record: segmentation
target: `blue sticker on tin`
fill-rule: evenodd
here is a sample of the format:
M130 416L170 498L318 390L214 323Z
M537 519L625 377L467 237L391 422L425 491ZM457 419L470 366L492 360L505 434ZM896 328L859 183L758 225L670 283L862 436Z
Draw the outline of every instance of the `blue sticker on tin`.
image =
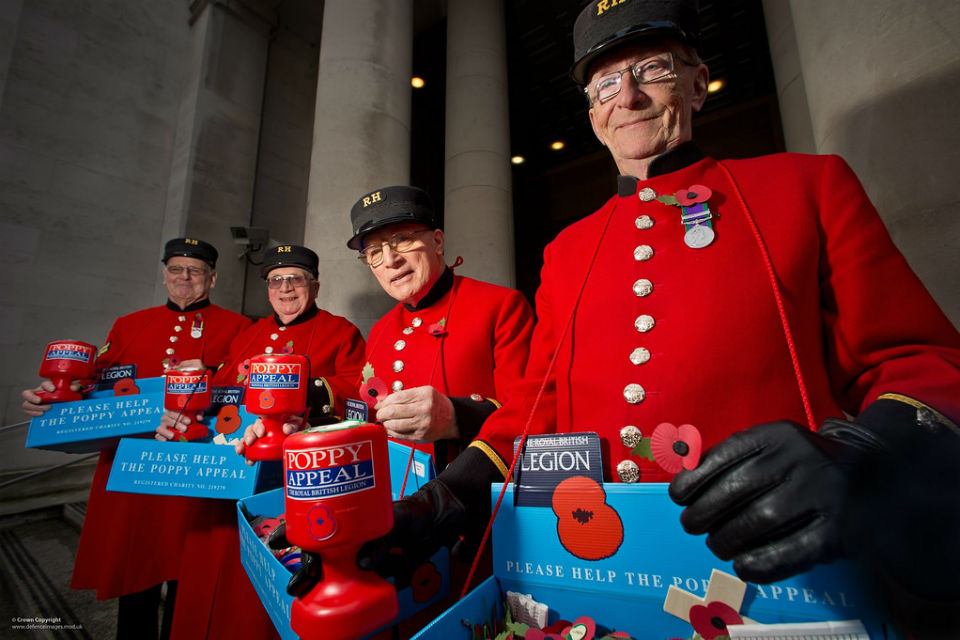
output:
M250 365L248 388L255 389L298 389L300 385L301 363L279 363L255 362Z
M334 497L353 493L373 488L375 484L372 442L368 441L345 444L341 446L320 447L299 451L286 451L286 490L288 498L300 500L311 500L324 497Z

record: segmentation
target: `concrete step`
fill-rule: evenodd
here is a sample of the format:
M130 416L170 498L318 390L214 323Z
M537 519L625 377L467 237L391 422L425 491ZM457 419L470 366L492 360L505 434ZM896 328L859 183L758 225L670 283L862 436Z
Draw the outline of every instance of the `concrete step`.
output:
M94 591L75 591L68 588L86 503L74 503L59 507L52 507L0 518L0 636L33 639L63 638L72 639L113 639L116 633L116 600L96 601Z

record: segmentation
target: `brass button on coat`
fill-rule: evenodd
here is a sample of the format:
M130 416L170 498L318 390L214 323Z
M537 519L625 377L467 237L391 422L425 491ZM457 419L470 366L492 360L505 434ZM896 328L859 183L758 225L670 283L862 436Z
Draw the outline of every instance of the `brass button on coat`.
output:
M639 245L635 248L634 253L634 257L636 261L646 261L651 259L654 252L652 248L648 245Z
M638 332L645 333L650 331L655 325L655 321L652 316L644 314L637 317L635 321L635 327Z
M620 437L622 444L632 450L642 441L642 433L638 427L631 425L627 425L620 430Z
M653 288L652 282L650 280L641 278L636 281L633 285L633 291L637 297L642 297L648 296L652 292Z
M641 385L635 383L631 383L624 388L623 395L628 404L638 404L644 401L645 395L645 391Z
M639 466L632 460L626 459L619 462L617 466L617 473L621 482L628 483L634 483L638 481L640 476Z
M645 363L649 361L650 357L650 351L643 347L638 347L632 351L629 358L631 362L635 365L640 365Z

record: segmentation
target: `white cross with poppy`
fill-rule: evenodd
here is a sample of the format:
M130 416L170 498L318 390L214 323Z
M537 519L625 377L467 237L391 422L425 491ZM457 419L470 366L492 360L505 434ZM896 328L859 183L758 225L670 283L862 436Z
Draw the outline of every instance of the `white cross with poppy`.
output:
M727 605L739 614L746 591L746 583L736 577L713 568L705 596L702 598L670 584L663 606L664 611L685 621L690 622L689 614L692 607L698 605L703 606L711 602L721 602ZM741 615L744 624L752 624L756 622Z

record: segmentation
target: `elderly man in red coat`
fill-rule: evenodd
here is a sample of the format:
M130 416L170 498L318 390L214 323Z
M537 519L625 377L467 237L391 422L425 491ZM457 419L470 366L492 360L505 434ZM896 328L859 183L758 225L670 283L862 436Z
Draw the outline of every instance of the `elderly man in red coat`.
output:
M244 385L247 373L244 361L262 353L292 353L307 356L310 366L308 401L310 420L316 424L335 421L342 417L345 398L356 398L363 359L364 341L360 331L349 321L317 307L319 257L311 249L296 245L280 245L265 252L261 273L274 314L261 319L234 338L212 381L215 386ZM209 500L190 528L184 545L179 594L172 627L172 638L276 638L276 631L241 565L238 528L235 503L224 500ZM167 410L155 436L160 441L173 439L191 423L191 417Z
M367 342L365 376L361 395L374 409L376 418L394 439L413 442L417 448L433 453L441 469L472 441L484 419L497 408L504 390L519 380L525 367L533 325L533 310L518 291L454 274L444 261L444 234L439 225L431 199L425 191L411 186L388 186L361 196L350 212L354 233L347 246L360 252L359 259L368 266L384 291L399 303L373 326Z
M618 193L597 212L566 229L547 247L536 303L538 320L524 383L508 391L504 406L487 420L471 446L422 491L396 504L392 543L412 559L482 528L489 509L489 483L502 481L513 457L514 440L530 422L530 433L597 431L601 437L608 481L670 482L671 497L686 507L681 520L689 533L709 533L706 544L748 581L777 581L856 549L882 569L893 588L943 600L960 596L954 576L960 565L955 538L960 528L960 432L960 337L898 252L856 177L839 157L787 154L724 162L705 156L692 142L691 117L706 100L709 73L697 52L698 10L695 0L593 2L584 8L574 27L575 62L570 73L590 104L589 119L596 136L610 151L620 172ZM655 453L648 459L636 444L648 437Z
M116 449L101 452L91 487L71 584L74 589L96 589L98 600L119 597L118 638L158 637L157 615L161 594L160 584L170 580L164 612L167 625L173 605L184 537L200 501L190 498L107 492L106 485ZM169 240L164 247L162 277L169 296L167 304L138 311L116 319L98 355L97 366L101 372L115 366L132 366L135 378L157 377L186 359L214 367L221 361L234 337L250 325L250 319L212 304L208 296L216 281L217 249L202 240L188 237ZM30 416L40 415L50 407L41 404L33 389L23 392L24 410ZM156 545L157 538L166 544Z
M417 187L400 185L380 188L362 196L351 209L353 233L347 247L358 250L360 260L367 265L385 292L399 303L373 326L367 341L364 370L360 396L369 407L369 419L382 423L390 437L431 453L440 469L470 446L484 421L502 405L499 400L506 389L519 383L525 369L534 322L531 306L518 291L454 274L443 258L445 238L429 195ZM304 567L291 581L290 593L307 592L320 570L306 553ZM243 445L251 445L263 432L259 423L247 429ZM298 425L290 424L283 427L290 434Z

